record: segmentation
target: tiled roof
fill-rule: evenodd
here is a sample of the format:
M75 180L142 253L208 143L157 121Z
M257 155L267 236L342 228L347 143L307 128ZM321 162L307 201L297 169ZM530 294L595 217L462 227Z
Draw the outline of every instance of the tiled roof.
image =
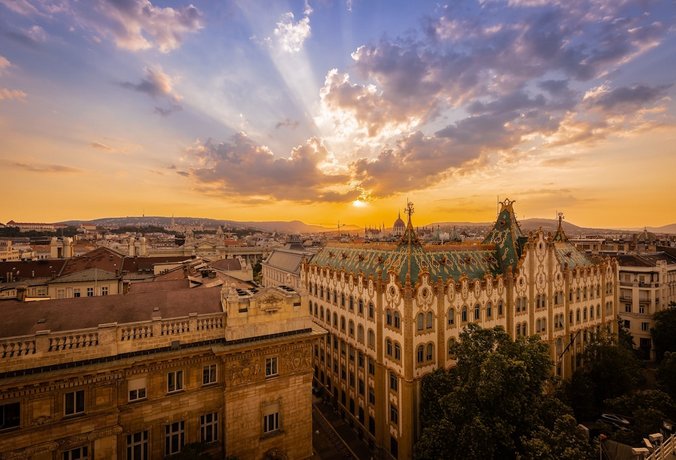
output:
M85 270L91 268L97 268L108 272L119 273L121 272L124 256L116 251L105 247L99 247L82 255L68 259L66 259L66 263L60 275L65 275Z
M210 263L209 265L213 268L220 270L229 271L234 270L232 271L237 271L242 269L240 260L236 258L232 258L230 259L221 259Z
M513 201L505 200L501 205L501 209L496 222L493 228L486 237L483 242L485 244L495 244L497 248L497 256L500 261L500 266L503 272L509 266L515 270L518 261L521 256L523 245L527 239L523 234L516 219L513 208Z
M563 266L567 266L571 269L581 266L593 265L593 261L586 255L578 249L572 244L566 241L565 242L557 241L554 243L555 247L555 253L559 263Z
M52 300L25 303L17 301L6 301L2 303L4 319L0 324L0 337L9 337L33 334L38 330L65 331L94 327L103 324L116 322L120 324L150 320L154 314L167 318L187 316L191 313L205 314L221 312L220 295L221 287L210 288L167 290L154 291L136 294L102 296ZM159 312L152 312L155 307L159 308Z
M51 278L58 275L61 271L65 263L65 260L37 260L35 261L18 261L0 262L0 280L6 280L7 273L12 273L13 280L22 280L38 278Z
M118 279L118 275L116 273L96 268L90 268L71 273L55 278L51 283L61 283L78 282L95 281L114 280Z
M296 251L275 249L267 259L265 263L270 266L284 271L296 274L300 272L300 265L304 257L309 258L306 254Z
M409 259L411 281L415 282L423 269L427 269L433 279L440 278L444 280L449 278L458 279L463 273L472 278L481 278L487 274L497 275L500 269L494 247L483 245L439 245L431 246L411 245L410 255L408 245L380 244L376 245L366 244L358 246L336 243L324 247L312 260L311 264L356 273L376 276L380 270L382 278L386 278L389 270L393 270L403 284L409 271Z

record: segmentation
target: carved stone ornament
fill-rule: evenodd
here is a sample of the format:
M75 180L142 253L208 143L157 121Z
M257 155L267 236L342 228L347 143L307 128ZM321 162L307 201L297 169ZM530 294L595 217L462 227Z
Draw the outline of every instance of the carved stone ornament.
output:
M274 312L280 310L282 306L281 303L283 299L272 294L268 294L268 295L261 299L259 303L261 310L268 312Z

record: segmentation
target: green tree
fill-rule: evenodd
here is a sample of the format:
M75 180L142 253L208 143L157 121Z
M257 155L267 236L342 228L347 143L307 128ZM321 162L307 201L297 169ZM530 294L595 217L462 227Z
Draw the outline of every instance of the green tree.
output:
M547 433L576 438L576 430L570 431L571 424L557 424L557 420L571 415L571 409L552 396L544 393L552 368L547 345L537 337L525 338L513 341L502 328L487 329L471 324L461 332L459 341L453 344L451 351L457 360L456 366L449 371L438 371L423 378L421 402L422 435L415 447L415 457L419 459L474 459L557 458L559 447L550 444L554 438Z
M672 302L669 308L656 313L653 317L656 325L651 329L651 333L656 352L658 362L661 362L664 355L667 351L676 352L676 334L673 332L676 331L676 309Z
M672 399L676 400L676 352L665 352L657 371L657 377L659 385L664 391L670 395Z
M617 413L629 418L632 422L630 426L631 433L625 434L623 441L636 444L640 444L641 440L649 434L659 432L661 427L662 421L666 419L673 419L676 415L676 407L673 400L667 393L657 390L643 390L636 391L605 401L604 405L609 412Z
M642 382L641 363L632 351L610 340L604 340L592 343L584 351L584 365L575 371L568 385L569 399L578 419L587 420L597 416L601 411L605 400L626 394L636 389Z

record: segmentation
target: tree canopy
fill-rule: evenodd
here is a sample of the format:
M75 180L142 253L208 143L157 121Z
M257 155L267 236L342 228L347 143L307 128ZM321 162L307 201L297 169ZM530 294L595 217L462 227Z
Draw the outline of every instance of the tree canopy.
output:
M655 324L651 331L652 338L654 343L658 362L660 362L667 351L676 352L676 334L673 332L676 331L676 306L670 306L672 307L655 313L653 317Z
M567 458L584 459L591 455L590 447L584 436L577 430L571 409L553 396L545 393L552 367L547 345L537 337L521 338L514 342L501 327L485 329L471 323L460 335L459 341L453 344L451 350L457 360L456 366L449 371L439 370L423 378L421 402L422 435L415 447L415 458L420 459L489 459L494 458L507 459L518 458L551 459Z

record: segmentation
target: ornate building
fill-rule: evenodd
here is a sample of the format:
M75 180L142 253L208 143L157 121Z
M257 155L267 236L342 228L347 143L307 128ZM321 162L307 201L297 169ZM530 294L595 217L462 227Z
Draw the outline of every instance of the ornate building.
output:
M399 244L329 244L302 268L301 279L309 294L309 305L315 321L330 332L315 349L315 379L331 396L356 429L368 440L395 458L411 458L413 445L420 433L419 399L421 378L438 367L447 368L455 364L448 346L457 338L464 325L474 322L486 327L502 326L514 337L537 334L550 345L554 373L566 379L580 363L583 347L597 334L616 331L616 263L611 260L592 261L568 242L560 223L556 235L546 235L541 231L523 236L516 220L512 202L504 200L496 223L482 244L433 245L426 247L420 243L411 223L412 205L408 205L408 223Z
M325 332L314 327L307 311L307 300L291 289L265 288L260 291L218 287L75 299L52 300L27 304L15 301L3 301L5 320L0 327L0 459L153 459L173 455L192 443L202 443L217 457L294 459L312 457L311 397L312 347Z

